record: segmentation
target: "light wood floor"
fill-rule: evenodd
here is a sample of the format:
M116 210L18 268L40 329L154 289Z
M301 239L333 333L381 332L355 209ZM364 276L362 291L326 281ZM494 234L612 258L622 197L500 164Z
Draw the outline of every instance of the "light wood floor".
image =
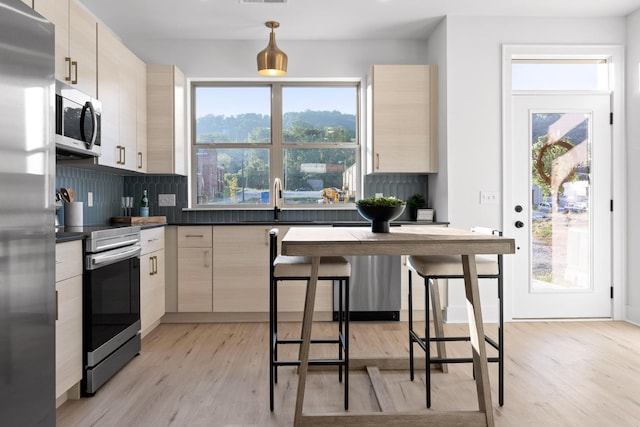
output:
M57 427L78 426L292 426L297 380L294 367L280 368L276 394L276 410L270 413L268 399L268 325L263 323L213 324L162 324L144 339L141 353L92 397L64 403L57 411ZM505 324L506 345L505 404L502 408L497 405L497 371L495 363L489 366L497 426L640 426L640 328L623 322L538 322ZM352 323L351 356L408 356L406 322ZM470 365L451 365L447 374L432 370L434 411L454 409L477 410L477 403ZM342 411L343 388L334 371L312 371L307 381L305 412ZM411 382L406 371L382 371L383 379L398 411L424 409L424 370ZM377 403L365 371L352 371L350 378L350 411L378 410ZM314 335L321 335L334 328L331 323L314 323ZM298 334L299 323L290 323L281 328L293 335ZM464 325L444 325L448 334L464 331ZM448 350L451 355L467 351L453 343ZM318 351L334 354L335 350L322 348Z

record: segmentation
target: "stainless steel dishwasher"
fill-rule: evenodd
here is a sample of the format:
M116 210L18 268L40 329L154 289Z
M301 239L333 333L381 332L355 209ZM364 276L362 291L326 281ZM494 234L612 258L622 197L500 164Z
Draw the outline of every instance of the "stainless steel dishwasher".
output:
M348 256L351 266L351 272L349 288L350 306L350 320L361 321L372 320L370 321L387 320L399 321L401 305L401 256ZM333 311L333 319L338 320L338 300L337 287L334 286ZM333 225L337 227L346 225Z

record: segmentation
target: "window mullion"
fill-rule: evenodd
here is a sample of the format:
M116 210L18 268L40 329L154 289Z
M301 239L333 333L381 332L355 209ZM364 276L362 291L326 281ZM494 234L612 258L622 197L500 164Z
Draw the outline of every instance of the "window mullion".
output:
M271 89L271 124L272 128L271 131L272 145L270 159L271 163L270 167L271 181L272 184L277 176L284 182L285 180L283 175L284 163L283 157L284 157L282 118L282 84L278 83L273 83ZM271 204L275 203L275 194L270 197ZM272 187L269 191L273 191Z

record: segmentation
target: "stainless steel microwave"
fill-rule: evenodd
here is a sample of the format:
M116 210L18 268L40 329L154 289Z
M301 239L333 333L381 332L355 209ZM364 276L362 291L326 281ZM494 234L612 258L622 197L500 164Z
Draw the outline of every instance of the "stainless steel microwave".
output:
M101 140L100 136L101 122L101 102L95 99L73 87L56 80L55 110L56 114L55 134L56 152L63 154L68 154L80 157L95 157L101 155Z

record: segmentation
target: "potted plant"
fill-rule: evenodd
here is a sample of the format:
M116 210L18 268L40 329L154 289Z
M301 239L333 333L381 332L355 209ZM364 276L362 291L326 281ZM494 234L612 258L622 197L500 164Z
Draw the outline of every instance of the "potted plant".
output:
M417 219L417 209L426 207L426 202L424 197L421 193L416 193L407 199L406 203L409 208L410 212L410 219L414 221Z
M371 222L371 230L375 233L389 233L389 222L400 216L404 210L406 203L402 200L392 197L370 197L356 201L356 207L361 216Z

